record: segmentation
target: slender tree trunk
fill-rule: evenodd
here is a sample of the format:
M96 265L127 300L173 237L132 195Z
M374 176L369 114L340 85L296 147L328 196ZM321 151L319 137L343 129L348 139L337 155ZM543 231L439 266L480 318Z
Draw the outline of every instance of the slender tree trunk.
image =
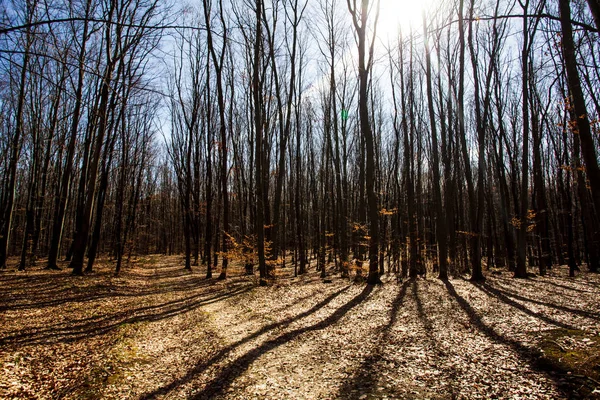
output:
M74 275L83 275L83 264L88 237L90 226L94 195L95 195L100 157L108 122L109 102L109 96L111 92L111 86L116 59L116 49L115 54L111 54L113 50L111 45L112 41L112 34L111 23L107 22L105 34L107 63L102 79L100 92L99 105L97 111L98 118L97 124L93 129L95 135L90 132L90 136L95 136L92 157L91 157L87 173L84 177L86 184L82 207L79 211L81 215L75 230L77 232L72 247L73 252L71 261L69 267L71 268ZM109 11L108 21L112 21L115 10L114 4L111 4Z
M465 70L465 47L466 43L464 35L464 1L460 0L459 5L459 71L458 104L459 134L465 178L467 185L467 190L469 206L469 215L472 233L470 231L470 252L472 271L472 278L480 279L480 255L479 242L478 238L481 233L472 230L477 227L477 200L475 197L475 192L471 167L466 140L466 132L464 106L464 98L465 86L464 82ZM470 13L472 15L472 5Z
M378 263L379 253L379 207L377 194L375 190L375 172L376 168L375 147L368 106L368 86L372 63L373 42L369 50L368 59L366 61L367 51L367 41L366 34L369 11L369 1L365 0L361 2L360 12L352 7L348 0L348 8L352 14L358 38L359 99L360 132L365 145L366 161L365 175L370 227L369 232L370 237L369 244L369 274L367 278L367 284L376 284L380 282ZM375 26L377 23L379 8L379 2L377 2L376 9Z
M219 54L214 47L212 30L211 26L210 5L211 1L203 0L205 20L207 28L207 41L216 75L217 102L219 113L220 153L221 165L220 178L223 213L223 227L221 244L222 266L219 279L226 279L227 275L228 259L227 253L228 249L229 219L229 200L227 183L228 181L228 153L226 116L225 97L223 87L223 68L227 45L227 27L224 18L223 2L219 0L219 12L223 34L221 38L222 44Z
M522 174L520 200L519 222L517 226L517 263L514 276L516 278L527 278L527 260L526 256L527 244L528 218L529 178L529 109L528 62L529 58L528 51L529 43L528 20L527 16L529 1L527 0L522 4L523 10L523 40L521 56L522 72L522 96L523 132L522 141L523 151L521 173Z
M485 279L482 272L481 257L481 251L483 231L483 222L485 199L484 176L486 168L485 165L485 115L482 115L481 106L481 93L479 78L477 57L475 52L473 26L474 0L472 0L470 7L470 16L468 40L470 51L474 85L474 94L478 147L477 186L477 195L476 199L472 181L471 168L465 168L468 172L467 179L471 184L468 183L468 190L470 202L470 209L471 231L470 239L471 261L471 281L481 281ZM463 156L465 165L469 165L469 159L466 153L463 141Z
M11 139L9 164L7 174L7 183L5 190L7 198L1 211L2 215L0 223L0 269L5 269L8 256L8 247L10 240L14 206L16 183L17 167L22 145L23 125L24 125L23 116L24 111L27 80L27 72L29 67L30 51L33 41L33 35L29 27L26 33L26 42L19 81L19 90L17 108L15 118L15 132ZM37 2L34 2L27 7L28 22L32 21Z
M438 149L437 126L434 106L431 61L429 43L427 22L425 14L423 13L424 38L425 42L426 60L426 69L427 91L431 136L432 140L433 174L433 180L432 185L433 187L434 205L436 220L436 232L438 248L439 279L444 280L448 279L447 256L447 231L442 199L440 185L441 178L440 169L440 161Z
M255 227L257 238L258 255L260 279L260 285L266 285L267 271L265 256L264 199L263 196L263 173L262 169L263 157L263 131L262 108L262 95L260 73L261 65L262 19L261 15L262 5L262 0L256 0L256 22L255 38L253 60L253 73L252 82L254 107L255 147L255 162L256 198L256 216Z
M55 198L53 226L48 259L47 269L58 269L57 260L64 227L64 220L73 170L73 159L74 159L82 105L83 101L83 93L87 42L88 40L89 22L87 18L91 10L92 0L87 0L86 5L85 17L80 51L78 57L78 71L77 84L75 94L75 102L71 124L64 170L60 185L60 194Z

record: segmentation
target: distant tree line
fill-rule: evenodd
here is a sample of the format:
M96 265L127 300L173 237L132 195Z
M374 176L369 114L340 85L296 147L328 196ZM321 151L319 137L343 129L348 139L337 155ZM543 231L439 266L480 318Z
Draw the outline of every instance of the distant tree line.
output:
M441 279L468 272L473 280L484 280L483 269L505 268L524 278L530 266L543 275L551 266L569 264L571 275L583 266L596 273L600 265L600 172L597 153L600 122L600 3L596 0L533 0L439 1L427 7L420 23L394 31L394 39L382 39L378 0L200 0L181 7L154 0L88 0L66 1L15 0L1 4L0 42L0 268L5 268L8 256L18 256L18 268L24 270L43 260L45 268L58 268L57 260L66 258L75 275L91 271L98 253L112 256L117 274L132 254L185 254L184 268L206 265L207 277L226 279L231 262L241 264L250 275L257 266L262 282L291 263L298 275L315 266L324 277L330 270L362 279L362 265L368 261L367 281L375 284L386 270L412 277L433 269Z

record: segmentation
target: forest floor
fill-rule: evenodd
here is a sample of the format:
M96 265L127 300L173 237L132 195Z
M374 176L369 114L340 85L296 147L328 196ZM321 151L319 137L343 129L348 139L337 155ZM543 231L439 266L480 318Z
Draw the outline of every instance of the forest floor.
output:
M12 268L0 272L0 398L81 399L164 398L223 399L537 399L600 398L600 276L583 272L570 279L566 268L554 268L548 276L515 281L508 272L487 275L486 283L477 284L458 278L443 282L431 277L402 282L386 274L381 286L365 286L331 275L331 283L324 283L314 271L295 279L290 268L282 270L278 279L266 288L258 286L257 278L244 276L232 267L231 277L224 281L204 279L205 271L196 267L191 273L181 269L181 257L155 256L136 258L119 277L114 276L109 261L100 262L95 272L82 278L71 276L68 270L46 271L36 268L20 274Z

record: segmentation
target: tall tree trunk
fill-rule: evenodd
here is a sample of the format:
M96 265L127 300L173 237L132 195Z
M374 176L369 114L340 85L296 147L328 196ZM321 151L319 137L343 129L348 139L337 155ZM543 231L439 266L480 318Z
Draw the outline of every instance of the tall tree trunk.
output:
M600 210L600 168L598 165L595 142L592 136L589 117L577 65L576 52L573 36L573 29L571 23L570 0L559 0L559 4L562 33L562 51L564 59L568 86L571 97L571 104L576 117L574 121L571 121L576 128L581 142L581 151L586 167L586 171L590 184L593 201L596 210Z
M87 173L84 177L86 184L82 207L79 211L81 215L75 230L77 232L72 246L73 252L71 261L69 267L71 268L74 275L83 275L83 264L90 226L94 195L95 195L99 163L105 135L107 130L109 106L109 96L111 92L111 86L116 59L116 49L113 55L111 22L115 11L115 5L111 4L108 13L105 35L107 64L102 78L99 102L97 113L98 117L96 126L92 129L95 135L91 131L89 136L94 136L93 150Z
M371 43L367 61L367 40L366 35L369 11L369 1L365 0L361 2L360 14L356 8L356 4L352 7L350 0L347 0L348 6L353 18L354 25L358 38L359 97L360 132L365 145L366 161L365 174L370 226L369 231L370 238L369 243L369 274L367 278L367 284L374 284L381 283L378 266L379 252L379 207L377 194L375 190L375 172L376 168L375 153L375 147L368 106L368 86L372 64L373 46L374 42ZM379 12L379 0L376 7L375 27L377 23Z
M522 108L523 120L522 118L523 130L522 143L523 149L522 156L520 201L519 222L517 226L517 263L514 275L515 278L527 278L527 260L526 256L528 224L529 171L529 89L528 64L529 56L528 52L529 44L528 12L529 0L527 0L522 4L523 10L523 41L521 54L522 78Z
M439 279L445 280L448 279L447 256L447 231L440 186L441 177L440 170L440 160L438 148L437 127L434 105L431 63L427 22L424 12L423 17L424 36L426 56L426 69L427 91L430 125L432 144L433 180L432 184L433 188L434 205L436 220L436 232L438 248Z
M75 102L70 129L65 165L60 185L60 194L55 198L54 209L53 227L47 265L46 269L58 269L57 260L64 227L64 222L65 214L73 171L73 161L75 154L81 111L83 100L83 93L87 44L89 32L89 23L88 18L91 11L92 1L88 0L86 4L84 24L82 36L81 46L78 57L78 69L77 84L75 94Z
M228 258L227 253L228 249L229 219L229 200L227 183L228 181L228 158L227 131L225 97L223 87L223 68L227 45L227 27L224 18L223 2L219 0L219 12L222 29L222 45L218 54L214 46L210 12L211 6L211 1L203 0L205 20L207 28L207 41L216 75L217 102L219 113L220 153L221 165L220 178L223 213L223 227L221 244L222 266L219 279L225 279L227 276Z
M477 223L477 201L475 197L475 192L471 167L466 140L466 132L464 106L464 98L465 86L464 82L465 70L465 47L466 43L464 35L464 0L460 0L459 5L459 74L458 101L459 136L460 140L464 172L467 185L467 190L469 206L469 215L472 231ZM482 233L473 231L470 234L471 238L469 242L470 246L472 267L472 277L475 278L480 274L480 250L478 246L478 236ZM470 13L472 15L472 5ZM479 267L476 266L479 262Z
M260 281L260 285L266 285L267 271L265 256L265 235L264 218L263 177L262 165L263 163L263 130L262 107L262 96L260 72L261 67L262 35L262 0L256 0L256 19L255 38L253 60L253 70L252 85L253 91L254 113L255 143L255 155L256 205L256 217L255 226L257 241Z
M485 163L485 116L482 115L481 106L480 86L478 68L478 63L474 45L473 22L474 4L474 0L471 0L470 10L468 43L470 49L472 69L474 85L474 96L476 120L476 126L478 141L477 189L476 198L473 186L471 171L470 167L465 169L468 173L467 178L469 198L470 200L470 210L471 233L470 237L471 263L471 281L480 281L485 279L482 272L481 259L481 251L483 231L483 220L485 200L484 176L486 168ZM465 166L469 164L469 159L465 150L466 139L463 137L463 157Z
M8 246L10 241L15 195L15 190L18 160L20 156L22 144L23 127L24 123L23 118L27 80L27 73L29 66L30 54L30 50L33 43L33 37L32 28L28 27L26 33L26 40L19 82L19 92L17 102L17 108L15 118L15 132L11 139L9 164L7 174L7 184L5 188L6 200L2 205L0 227L0 269L5 269L8 256ZM33 14L37 5L37 0L27 6L27 22L31 23L33 19Z

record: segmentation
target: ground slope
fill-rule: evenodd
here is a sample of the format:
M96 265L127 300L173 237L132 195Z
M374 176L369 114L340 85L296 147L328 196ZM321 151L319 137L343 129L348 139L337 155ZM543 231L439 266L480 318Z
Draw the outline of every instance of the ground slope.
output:
M191 273L181 270L181 258L156 256L138 258L120 277L113 277L108 263L100 265L97 273L84 277L71 277L67 271L52 272L36 270L20 273L10 270L0 274L0 398L87 398L306 399L515 398L548 399L596 397L595 367L600 373L600 278L588 273L569 279L565 268L554 269L549 276L514 281L508 274L489 275L485 284L475 284L459 278L443 282L432 278L400 282L386 275L383 286L358 285L334 276L331 283L323 283L314 272L295 279L284 270L278 280L269 287L259 287L255 278L242 276L234 267L232 277L225 281L203 280L204 272L197 268Z

